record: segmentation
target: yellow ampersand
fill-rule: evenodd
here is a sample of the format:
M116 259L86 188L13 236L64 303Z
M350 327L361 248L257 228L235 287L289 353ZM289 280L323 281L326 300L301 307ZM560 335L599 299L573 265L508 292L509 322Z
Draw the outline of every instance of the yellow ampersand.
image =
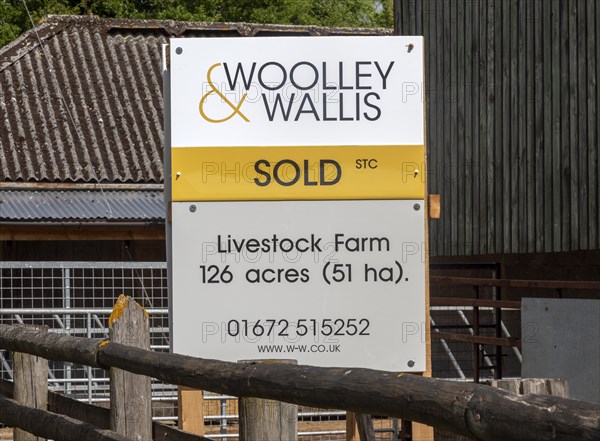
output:
M227 97L220 92L211 80L211 72L217 67L221 66L221 63L216 63L210 67L207 73L207 81L211 89L210 91L203 95L199 103L199 111L202 117L207 121L211 123L219 123L227 121L237 114L247 122L251 121L240 111L240 109L247 96L245 92L237 105L233 104ZM230 106L233 111L229 116L221 119L215 119L208 117L204 111L204 105L206 102L208 97L213 94L217 94L226 104Z

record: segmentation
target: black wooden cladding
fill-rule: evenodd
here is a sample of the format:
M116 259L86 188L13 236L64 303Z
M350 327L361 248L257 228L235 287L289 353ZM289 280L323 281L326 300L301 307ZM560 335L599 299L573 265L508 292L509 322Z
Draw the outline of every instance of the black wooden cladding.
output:
M600 52L600 0L396 0L395 27L399 35L423 35L425 40L426 93L429 192L441 194L441 219L430 221L430 254L441 256L563 251L600 249L600 163L598 131L600 126L598 85Z

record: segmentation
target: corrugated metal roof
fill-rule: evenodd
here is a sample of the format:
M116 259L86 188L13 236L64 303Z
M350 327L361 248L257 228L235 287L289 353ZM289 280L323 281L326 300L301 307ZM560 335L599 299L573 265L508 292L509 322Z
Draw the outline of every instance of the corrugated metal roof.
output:
M4 222L17 221L83 221L87 222L94 221L148 221L159 222L164 220L165 208L162 191L22 191L2 190L0 194L0 221Z
M71 181L96 182L160 182L163 178L162 151L162 97L159 70L160 66L160 45L167 40L159 34L153 36L109 35L92 26L77 26L57 20L42 25L44 52L36 43L28 41L35 35L29 34L22 43L28 50L10 50L0 58L0 118L3 128L0 134L2 153L0 168L3 180L66 182Z
M375 34L390 33L386 30L335 29L268 25L175 22L171 21L102 19L90 17L59 17L55 16L0 50L0 181L148 183L163 182L163 121L161 63L161 47L170 36L187 37L218 37L272 35L314 35Z

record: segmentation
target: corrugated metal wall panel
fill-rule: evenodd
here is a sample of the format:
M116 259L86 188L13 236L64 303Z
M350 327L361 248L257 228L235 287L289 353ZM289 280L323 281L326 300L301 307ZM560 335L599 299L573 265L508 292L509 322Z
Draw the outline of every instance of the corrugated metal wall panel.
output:
M427 103L427 131L429 170L429 192L442 195L442 218L430 223L431 255L449 256L600 249L600 162L598 132L600 125L598 80L600 52L600 3L594 0L396 0L396 29L400 35L425 35Z
M53 191L3 190L0 194L0 222L29 221L63 221L67 222L76 221L143 221L164 222L165 205L162 191L109 191L95 190Z

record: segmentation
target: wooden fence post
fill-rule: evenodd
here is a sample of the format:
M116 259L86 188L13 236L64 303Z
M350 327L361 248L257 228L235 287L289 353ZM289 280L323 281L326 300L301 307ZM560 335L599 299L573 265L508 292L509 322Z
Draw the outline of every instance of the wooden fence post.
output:
M15 352L13 369L14 375L14 398L16 402L36 409L47 410L48 398L48 360L37 356ZM19 429L14 429L14 441L40 441L44 439ZM22 325L29 330L47 332L49 327L40 325Z
M110 398L111 402L110 415L110 429L135 441L152 441L152 435L151 378L142 375L138 375L115 368L110 368ZM112 342L144 349L150 349L149 321L147 312L128 296L120 295L109 318L109 335Z
M279 402L272 400L249 397L241 397L239 400L239 419L240 441L284 441L297 440L298 436L298 406L293 404ZM238 363L298 364L296 360L245 360Z
M429 218L439 218L439 197L426 197L424 202L426 212L424 229L425 263L425 324L426 366L425 372L421 373L423 377L431 377L432 373L431 348L431 334L430 311L430 282L429 259ZM434 441L434 429L430 426L418 423L411 423L410 433L412 441ZM427 182L424 182L425 190L427 196ZM401 422L404 426L404 421Z
M358 414L351 412L346 412L346 441L375 441L375 434L372 416L368 414Z
M346 413L346 441L360 441L360 436L358 426L356 418L356 413L348 411Z
M203 391L180 386L178 388L178 428L183 431L198 435L205 435L203 401Z

